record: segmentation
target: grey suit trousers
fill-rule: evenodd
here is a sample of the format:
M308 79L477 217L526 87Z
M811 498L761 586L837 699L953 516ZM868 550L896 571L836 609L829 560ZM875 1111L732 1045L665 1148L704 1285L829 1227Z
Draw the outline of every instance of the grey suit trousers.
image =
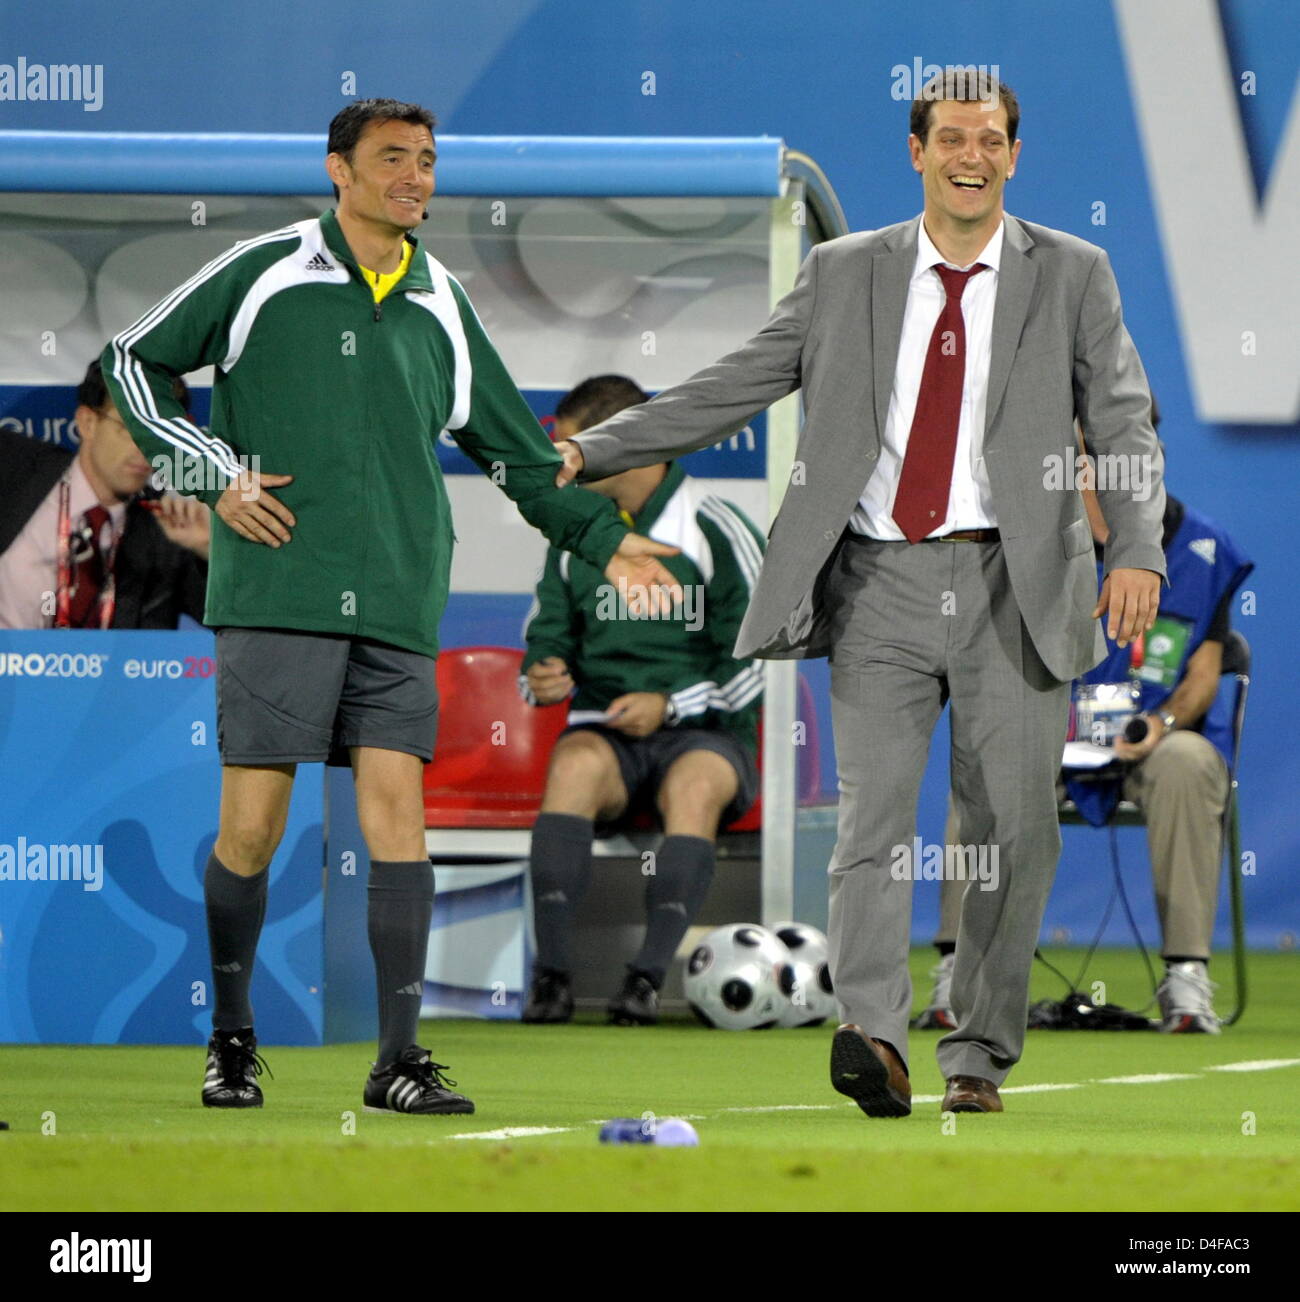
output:
M908 966L914 855L918 795L932 733L945 703L951 704L951 780L966 845L997 868L965 890L951 999L959 1028L939 1042L938 1059L943 1076L974 1075L1000 1084L1023 1050L1032 957L1060 851L1055 784L1068 722L1069 684L1056 679L1039 659L1015 601L1000 543L880 542L849 537L841 546L826 580L825 601L831 629L832 717L840 779L838 836L830 868L829 961L842 1019L893 1045L907 1062L907 1022L912 994Z
M1193 731L1179 730L1164 737L1154 751L1130 769L1123 786L1123 797L1137 804L1145 820L1149 855L1162 936L1162 955L1210 959L1223 855L1223 814L1229 788L1228 770L1221 754L1205 737ZM944 880L941 889L940 923L935 942L957 942L963 884ZM956 843L961 837L957 815L951 799L944 840Z

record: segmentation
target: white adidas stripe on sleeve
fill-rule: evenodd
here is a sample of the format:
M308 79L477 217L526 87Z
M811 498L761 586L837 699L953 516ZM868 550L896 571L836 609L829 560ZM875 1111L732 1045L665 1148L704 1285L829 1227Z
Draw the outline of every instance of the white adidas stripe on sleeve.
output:
M300 238L302 234L294 227L289 227L237 244L201 269L113 339L112 374L121 387L131 414L159 438L188 454L211 462L230 478L238 477L242 468L232 448L222 440L207 434L192 422L178 418L163 418L159 412L142 365L131 352L132 346L164 320L198 288L250 249L278 241Z

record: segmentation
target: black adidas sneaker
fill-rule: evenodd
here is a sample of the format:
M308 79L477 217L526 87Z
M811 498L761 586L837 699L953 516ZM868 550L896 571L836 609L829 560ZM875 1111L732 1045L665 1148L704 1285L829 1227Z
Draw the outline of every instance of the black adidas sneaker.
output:
M273 1076L264 1060L256 1052L257 1041L252 1027L229 1032L215 1031L209 1042L202 1101L205 1107L240 1108L263 1107L263 1094L255 1079L265 1071Z
M429 1052L416 1044L405 1050L396 1062L381 1070L373 1068L365 1084L364 1097L365 1110L372 1112L392 1112L430 1115L475 1113L475 1106L469 1099L451 1089L457 1082L443 1076L446 1066L432 1062Z

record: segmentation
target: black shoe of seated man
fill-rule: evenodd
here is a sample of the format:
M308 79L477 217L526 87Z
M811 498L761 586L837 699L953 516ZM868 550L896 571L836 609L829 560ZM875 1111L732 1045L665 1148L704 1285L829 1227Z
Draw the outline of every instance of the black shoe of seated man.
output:
M649 975L633 968L628 974L619 993L610 1002L607 1009L609 1023L620 1026L655 1025L659 1018L658 988Z
M539 968L533 979L521 1016L522 1022L532 1024L558 1024L571 1022L574 1011L574 1002L568 973L555 969Z
M455 1081L443 1076L446 1066L432 1062L428 1051L417 1045L411 1045L403 1052L397 1061L382 1069L372 1069L365 1086L363 1100L367 1112L391 1112L426 1115L473 1114L476 1106L466 1097L452 1091Z
M255 1079L265 1071L270 1075L269 1067L256 1051L257 1043L252 1027L231 1031L214 1031L209 1043L202 1097L204 1107L237 1108L259 1108L263 1106L263 1094Z

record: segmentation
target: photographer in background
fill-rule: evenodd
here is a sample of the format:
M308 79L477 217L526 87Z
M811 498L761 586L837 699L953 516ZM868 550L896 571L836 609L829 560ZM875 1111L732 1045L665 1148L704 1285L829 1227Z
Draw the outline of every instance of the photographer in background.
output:
M1121 797L1135 803L1144 815L1166 970L1157 992L1163 1033L1219 1033L1208 970L1222 856L1222 820L1227 794L1232 725L1225 708L1216 705L1233 600L1254 565L1219 525L1168 494L1161 537L1170 579L1153 629L1124 648L1107 638L1107 657L1079 681L1089 684L1137 682L1146 734L1140 742L1115 741L1115 754L1128 768L1113 778L1079 780L1064 774L1069 795L1090 825L1104 826ZM930 1004L912 1023L916 1029L949 1029L955 1026L949 995L964 883L944 881L941 887L941 918L936 944L940 957ZM1100 567L1109 532L1093 489L1082 490ZM962 838L951 796L945 842L958 845ZM1153 425L1160 417L1153 402Z
M133 443L107 391L98 359L90 364L77 392L76 424L81 444L76 452L0 430L0 628L175 629L182 613L201 623L207 575L209 511L202 503L170 493L160 497L149 495L148 485L153 468ZM174 395L188 410L188 388L177 378Z

